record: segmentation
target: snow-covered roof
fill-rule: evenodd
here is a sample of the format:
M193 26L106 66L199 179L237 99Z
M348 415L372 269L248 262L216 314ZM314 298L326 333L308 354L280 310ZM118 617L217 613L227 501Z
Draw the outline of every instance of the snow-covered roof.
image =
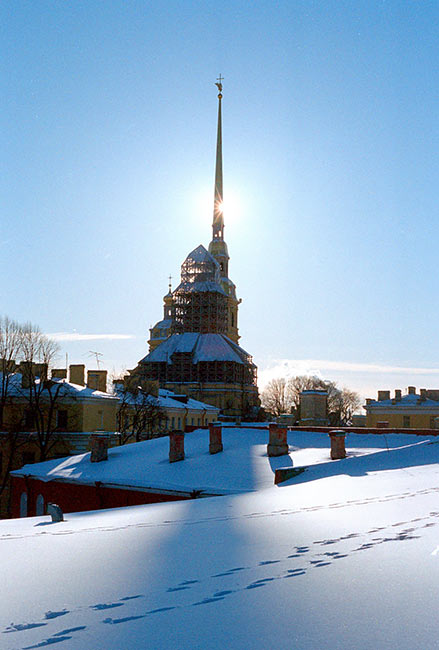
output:
M0 522L0 568L5 596L0 599L1 646L4 650L44 647L59 643L64 650L169 648L215 650L263 650L274 647L284 650L353 649L408 650L437 647L439 628L436 597L439 554L438 472L439 444L420 443L412 446L334 462L317 466L311 480L306 481L306 472L287 485L244 494L66 515L64 522L51 524L49 516Z
M191 353L198 339L199 333L190 333L176 334L169 337L148 354L140 363L147 361L156 362L161 361L169 363L172 363L172 356L175 352L180 353Z
M187 408L191 410L195 410L204 411L212 413L214 412L219 413L220 409L214 406L198 400L196 400L188 396L184 396L184 402L183 402L177 398L182 397L182 395L177 394L165 389L159 389L159 405L163 408Z
M248 360L249 356L241 347L234 343L226 335L215 333L208 333L204 334L195 332L188 332L180 334L174 334L159 345L139 362L163 362L172 363L172 355L175 353L193 353L193 363L197 363L201 361L233 361L237 363L244 363Z
M293 464L289 456L267 459L268 429L223 427L224 452L214 455L209 454L209 430L197 430L185 435L185 460L178 463L168 463L169 437L164 437L113 448L108 450L108 462L90 463L90 453L25 466L13 473L39 478L45 481L60 479L81 483L92 484L96 482L190 492L196 490L216 494L223 494L264 488L273 485L274 468ZM318 433L293 431L289 433L289 440L292 444L294 464L306 465L318 463L329 463L329 436ZM372 453L388 444L398 446L414 441L409 435L393 436L389 442L377 436L353 435L350 442L352 454Z
M116 400L115 396L109 393L93 389L67 381L66 379L54 378L49 381L57 386L61 385L59 393L60 397L71 398L79 401L93 399L103 399ZM29 389L22 388L22 374L17 372L10 375L10 382L8 392L9 395L15 397L22 397L26 395ZM41 383L38 378L35 383ZM0 379L2 374L0 371Z
M214 281L197 281L193 282L181 282L176 289L174 293L181 292L217 292L225 295L226 293L219 283Z
M430 409L435 407L439 409L439 402L428 398L421 398L421 396L416 394L408 394L403 396L402 396L400 400L389 399L383 400L374 400L365 406L366 409L373 408L373 409L385 407L387 411L391 407L400 409L402 407L407 407L426 408Z
M197 363L201 361L215 361L219 360L224 361L233 361L240 364L244 363L243 362L242 358L230 344L230 340L225 336L213 333L209 333L201 335L200 334L194 354L194 363Z
M136 394L125 391L123 382L114 384L115 394L127 404L151 404L155 405L159 408L169 410L175 409L182 410L188 409L192 411L219 413L219 409L216 407L189 397L184 395L177 394L165 389L159 389L158 397L151 395L145 394L140 391Z
M170 319L164 319L160 321L159 321L154 325L152 329L154 329L158 328L163 330L164 329L168 329L170 328L172 324L172 320Z

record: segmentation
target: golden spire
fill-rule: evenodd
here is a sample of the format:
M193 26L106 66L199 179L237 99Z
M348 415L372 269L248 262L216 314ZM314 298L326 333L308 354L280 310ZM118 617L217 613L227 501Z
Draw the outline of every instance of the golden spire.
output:
M222 116L221 111L222 89L222 84L223 78L220 74L215 84L218 89L218 116L217 137L216 158L215 177L214 200L213 229L213 239L223 239L223 232L224 226L222 206L223 200L223 184L222 161Z

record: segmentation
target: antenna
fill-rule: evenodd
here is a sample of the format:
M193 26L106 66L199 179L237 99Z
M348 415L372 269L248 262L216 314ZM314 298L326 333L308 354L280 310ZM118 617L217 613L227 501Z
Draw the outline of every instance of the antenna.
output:
M95 356L98 369L99 371L100 369L100 361L99 357L103 357L103 353L100 353L96 351L88 351L91 353L87 356Z

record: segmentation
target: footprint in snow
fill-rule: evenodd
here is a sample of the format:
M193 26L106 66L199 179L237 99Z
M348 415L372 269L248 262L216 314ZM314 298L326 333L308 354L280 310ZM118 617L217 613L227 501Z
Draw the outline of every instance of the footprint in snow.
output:
M69 640L73 637L70 636L60 636L56 638L54 637L49 638L38 643L34 645L24 647L23 650L31 650L45 647L68 640Z
M23 624L12 624L6 628L3 632L4 633L9 633L13 632L24 631L39 627L41 627L47 625L47 623L27 623Z
M67 614L70 613L68 610L63 610L59 611L49 611L45 613L45 619L53 619Z

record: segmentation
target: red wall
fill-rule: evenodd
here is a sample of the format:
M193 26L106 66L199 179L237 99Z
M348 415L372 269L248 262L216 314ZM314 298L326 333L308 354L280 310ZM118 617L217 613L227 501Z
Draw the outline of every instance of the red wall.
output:
M64 512L76 512L101 509L188 499L189 497L106 487L97 485L85 485L55 481L45 482L35 479L18 476L13 476L11 486L12 490L11 507L11 518L20 517L20 499L23 492L27 492L28 516L36 516L36 499L39 494L43 495L45 504L51 502L59 505Z

